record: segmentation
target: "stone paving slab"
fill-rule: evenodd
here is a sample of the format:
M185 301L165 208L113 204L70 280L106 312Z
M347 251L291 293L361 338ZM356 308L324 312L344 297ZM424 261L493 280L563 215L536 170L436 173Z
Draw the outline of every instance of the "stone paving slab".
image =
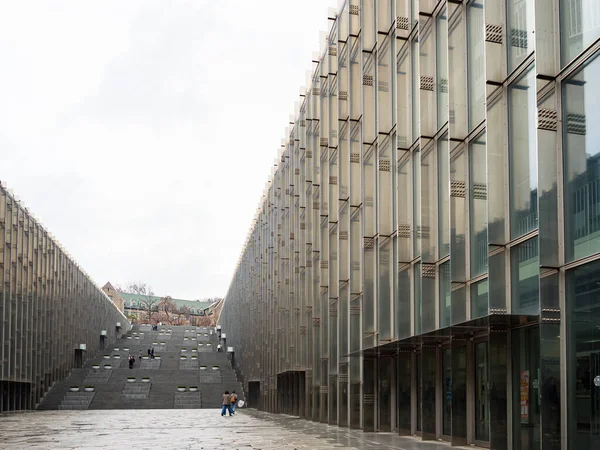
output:
M0 448L9 450L34 449L101 449L106 450L129 449L184 449L188 450L239 449L269 450L280 449L311 450L342 449L359 449L450 450L449 445L435 442L421 442L415 438L400 437L392 433L368 433L302 420L295 417L271 414L245 409L238 410L233 417L220 417L220 410L161 410L57 411L40 411L0 415Z

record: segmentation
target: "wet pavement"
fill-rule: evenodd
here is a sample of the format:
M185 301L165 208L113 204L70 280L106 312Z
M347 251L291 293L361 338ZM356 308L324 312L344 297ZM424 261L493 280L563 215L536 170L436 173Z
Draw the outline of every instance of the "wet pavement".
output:
M314 450L337 449L375 449L436 450L449 449L449 445L435 442L422 442L414 438L400 437L392 433L367 433L298 419L294 417L264 413L253 410L240 410L232 417L220 417L220 410L191 409L187 410L97 410L75 411L36 411L19 414L0 415L0 449L153 449L262 449L307 449Z

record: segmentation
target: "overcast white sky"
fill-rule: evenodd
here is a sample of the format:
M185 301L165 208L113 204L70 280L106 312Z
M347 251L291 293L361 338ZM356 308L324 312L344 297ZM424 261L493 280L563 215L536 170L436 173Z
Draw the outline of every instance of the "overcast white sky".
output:
M149 283L157 294L192 299L225 295L241 249L300 91L327 24L327 12L338 5L338 0L229 0L9 1L0 1L0 177L100 285L140 280Z

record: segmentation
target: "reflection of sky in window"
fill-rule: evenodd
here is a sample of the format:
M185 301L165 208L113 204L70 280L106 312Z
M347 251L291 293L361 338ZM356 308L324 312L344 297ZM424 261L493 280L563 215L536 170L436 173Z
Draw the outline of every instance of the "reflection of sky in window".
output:
M586 126L585 149L587 157L596 156L599 152L599 147L600 131L597 125L600 120L600 101L598 89L598 81L600 78L600 59L596 58L591 64L584 69L583 77L584 79L583 89L585 89L584 102L584 110ZM597 6L600 8L600 4Z
M529 159L530 187L532 191L537 190L538 176L537 148L536 143L537 139L536 122L536 100L535 77L535 71L533 67L527 75L527 103L529 111L528 112L528 129L530 142L529 143Z

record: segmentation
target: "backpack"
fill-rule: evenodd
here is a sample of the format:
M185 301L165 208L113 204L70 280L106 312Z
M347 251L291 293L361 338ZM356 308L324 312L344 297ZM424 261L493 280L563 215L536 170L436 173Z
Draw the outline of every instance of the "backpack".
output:
M236 403L237 401L237 396L236 394L232 394L230 398L231 403Z

